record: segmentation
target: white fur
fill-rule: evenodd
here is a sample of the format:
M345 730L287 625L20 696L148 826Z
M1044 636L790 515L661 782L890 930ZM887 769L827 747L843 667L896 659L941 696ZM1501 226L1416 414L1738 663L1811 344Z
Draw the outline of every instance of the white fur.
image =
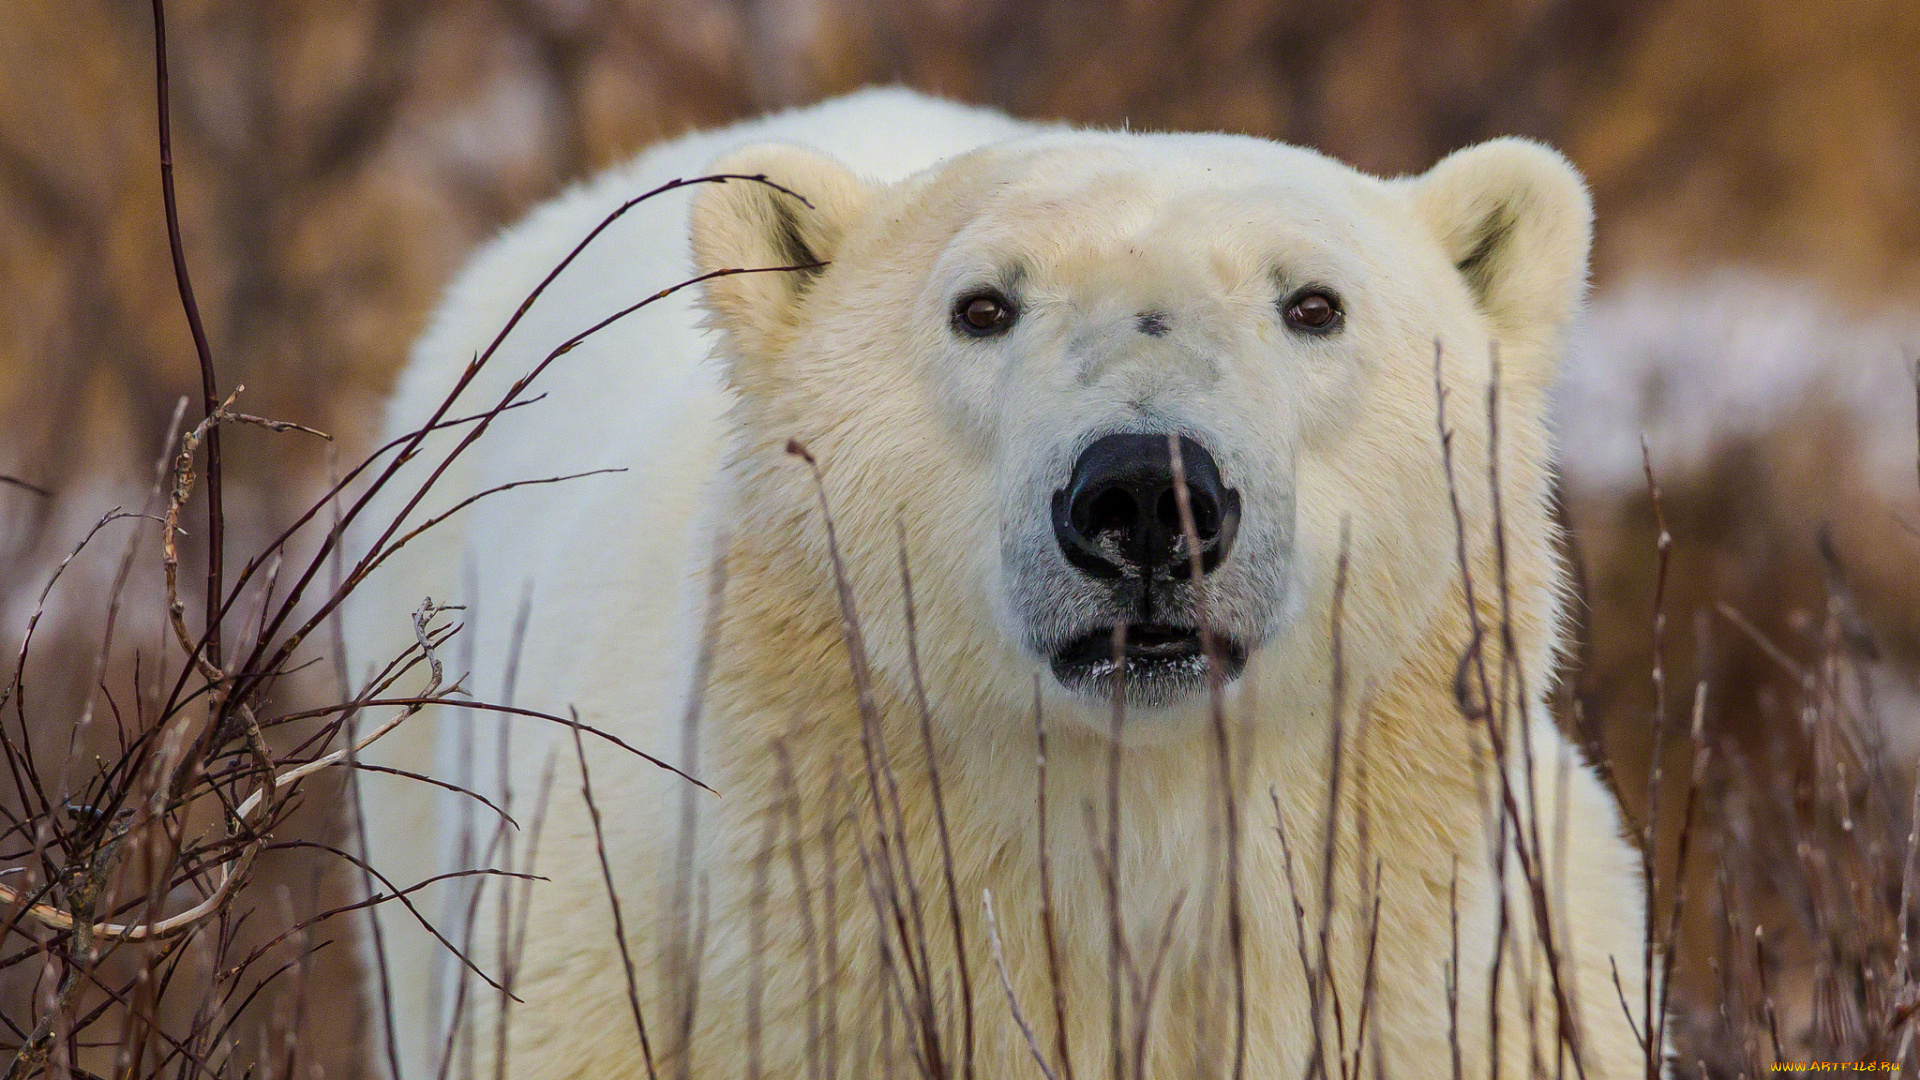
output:
M800 437L819 459L874 670L873 691L928 915L934 976L954 970L903 616L896 544L915 572L919 648L949 812L985 1077L1033 1068L986 954L980 894L992 889L1021 1008L1049 1045L1053 1019L1037 917L1033 687L1050 719L1050 843L1075 1069L1106 1073L1106 904L1082 809L1106 799L1106 707L1054 684L1035 648L1101 610L1048 546L1046 502L1091 437L1106 430L1181 430L1202 437L1250 505L1238 550L1208 581L1218 624L1256 645L1246 673L1224 693L1239 766L1250 1076L1298 1075L1312 1032L1268 791L1287 815L1308 912L1318 913L1319 819L1328 797L1331 604L1344 530L1349 560L1343 635L1349 769L1343 780L1332 965L1349 1003L1360 997L1366 863L1354 825L1362 790L1383 879L1374 1028L1391 1075L1446 1076L1447 893L1457 861L1468 1074L1483 1074L1496 893L1470 724L1453 711L1451 682L1467 627L1434 419L1433 339L1445 340L1449 415L1482 619L1497 618L1484 410L1490 342L1502 345L1501 477L1523 694L1510 699L1537 758L1545 834L1569 804L1560 934L1595 1076L1636 1068L1607 972L1612 954L1636 1001L1640 885L1611 800L1546 718L1542 696L1560 639L1563 578L1545 505L1551 455L1542 416L1563 329L1583 293L1589 209L1577 177L1554 153L1512 140L1462 152L1423 177L1381 182L1306 151L1238 137L1066 132L894 91L872 91L665 145L541 209L479 256L452 290L397 391L389 431L418 426L540 277L620 201L676 175L762 171L813 205L742 180L693 195L693 261L681 241L687 194L641 205L594 243L533 308L453 413L486 409L557 343L641 296L703 270L780 264L798 242L830 265L813 276L744 273L704 290L720 338L702 336L689 292L621 321L559 360L532 388L547 399L501 416L414 516L500 482L617 466L628 471L490 496L383 567L352 614L357 663L383 660L411 639L405 614L426 595L466 603L468 690L497 701L511 669L517 705L580 717L661 758L680 761L680 719L704 622L706 570L723 544L730 575L692 769L720 791L694 797L708 930L691 1054L698 1075L741 1075L748 1059L747 988L764 986L762 1064L768 1076L805 1070L809 950L801 906L838 927L842 1069L878 1036L875 923L852 838L871 824L858 721L815 489L786 440ZM545 820L507 1050L519 1080L637 1074L637 1042L571 743L550 725L470 713L414 719L382 751L410 768L436 770L512 803L522 851L544 772L556 775ZM1215 742L1205 693L1132 716L1122 783L1122 919L1141 957L1183 893L1148 1054L1153 1076L1224 1058L1232 1010L1220 919ZM657 1054L680 1058L670 979L673 838L686 785L591 739L587 751ZM375 865L404 880L445 864L467 825L483 848L494 821L456 798L370 778ZM431 1076L449 1007L450 968L397 908L383 914L406 1076ZM1503 984L1504 1069L1525 1068L1527 996L1550 1018L1520 892ZM1022 318L1005 338L967 341L947 321L954 294L1018 264ZM1340 334L1311 339L1279 321L1279 296L1306 282L1335 286L1348 309ZM792 794L812 879L803 898L787 859L761 856L766 810ZM469 985L482 1071L491 1055L495 994ZM498 908L483 904L472 955L497 974ZM821 831L838 820L836 909L825 909ZM419 900L461 934L464 885ZM1130 329L1147 309L1169 315L1163 339ZM765 938L749 925L765 867Z

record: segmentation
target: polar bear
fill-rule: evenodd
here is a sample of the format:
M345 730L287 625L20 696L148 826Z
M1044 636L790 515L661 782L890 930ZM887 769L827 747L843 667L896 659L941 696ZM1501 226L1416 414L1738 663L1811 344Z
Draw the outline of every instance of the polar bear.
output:
M500 484L594 472L487 495L395 553L362 588L348 620L356 664L380 663L414 639L409 614L426 596L463 605L440 657L460 692L591 726L579 744L553 720L444 707L414 716L367 757L469 787L510 813L392 776L366 777L370 857L396 883L486 865L538 878L443 880L412 899L474 962L466 969L398 906L382 906L369 957L373 1053L410 1079L503 1069L517 1080L651 1076L1292 1076L1366 1066L1397 1076L1627 1075L1645 1067L1631 1005L1642 1002L1643 884L1614 799L1550 721L1544 696L1564 642L1567 577L1549 507L1552 447L1543 417L1563 332L1584 297L1591 210L1581 179L1554 151L1511 138L1461 150L1420 176L1378 180L1308 150L1237 135L1074 131L888 88L665 143L540 209L473 259L421 339L389 410L390 436L513 401L412 507L415 523ZM364 517L384 525L476 421L437 429ZM726 174L643 201L598 234L517 318L524 299L619 205L671 179ZM642 297L698 274L706 281L606 326L541 367L557 346ZM634 752L682 767L704 791Z

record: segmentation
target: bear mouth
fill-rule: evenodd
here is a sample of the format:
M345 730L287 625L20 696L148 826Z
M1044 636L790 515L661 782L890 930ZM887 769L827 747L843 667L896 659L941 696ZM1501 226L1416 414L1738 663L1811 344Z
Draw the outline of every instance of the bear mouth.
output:
M1128 704L1147 707L1171 705L1207 686L1208 660L1199 627L1151 623L1131 623L1126 626L1124 661L1124 686ZM1075 693L1110 698L1119 668L1115 661L1112 627L1101 627L1067 641L1052 651L1049 664L1057 681ZM1238 678L1245 666L1247 651L1243 643L1215 630L1214 643L1224 682Z

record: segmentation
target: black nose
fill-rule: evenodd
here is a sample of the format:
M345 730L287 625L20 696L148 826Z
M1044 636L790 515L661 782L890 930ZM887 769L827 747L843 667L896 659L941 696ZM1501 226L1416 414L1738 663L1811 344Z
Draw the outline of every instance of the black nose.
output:
M1113 434L1098 439L1079 457L1067 486L1053 495L1053 518L1056 540L1066 560L1094 577L1150 576L1157 571L1177 579L1190 576L1191 566L1177 501L1168 436L1152 434ZM1182 435L1179 445L1203 573L1212 571L1228 553L1239 523L1240 493L1224 486L1214 457L1197 442Z

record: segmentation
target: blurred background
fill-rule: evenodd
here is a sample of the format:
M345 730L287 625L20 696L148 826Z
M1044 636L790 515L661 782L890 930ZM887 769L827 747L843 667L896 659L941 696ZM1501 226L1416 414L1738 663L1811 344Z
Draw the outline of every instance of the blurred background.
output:
M1589 176L1598 210L1594 305L1573 346L1560 399L1571 520L1586 590L1584 654L1564 689L1565 720L1610 770L1637 830L1658 806L1657 850L1671 863L1694 752L1686 732L1696 679L1706 679L1700 807L1683 904L1677 1031L1687 1060L1732 1077L1754 1058L1763 964L1786 1052L1894 1053L1892 1018L1911 1006L1901 929L1901 874L1920 735L1920 501L1913 364L1920 341L1920 3L1889 0L633 0L178 0L170 6L174 139L185 241L223 385L246 384L243 409L335 432L349 461L437 294L475 243L570 182L678 132L879 82L900 82L1039 119L1244 132L1310 145L1377 173L1417 172L1451 149L1497 134L1529 134L1562 148ZM0 643L14 644L50 568L107 506L139 504L176 400L199 383L170 268L158 186L150 10L134 0L10 0L0 30L0 471L52 493L0 484ZM235 552L311 501L329 459L310 445L244 429L229 436ZM40 713L54 723L88 700L107 556L76 565L37 645ZM306 1013L326 1073L359 1073L350 956L336 947L314 973L332 1006ZM1660 479L1673 547L1666 594L1664 740L1651 676L1657 527L1641 464L1642 435ZM262 864L298 911L318 910L354 884ZM130 604L127 640L158 627L162 610ZM299 826L326 835L331 819L308 810Z

